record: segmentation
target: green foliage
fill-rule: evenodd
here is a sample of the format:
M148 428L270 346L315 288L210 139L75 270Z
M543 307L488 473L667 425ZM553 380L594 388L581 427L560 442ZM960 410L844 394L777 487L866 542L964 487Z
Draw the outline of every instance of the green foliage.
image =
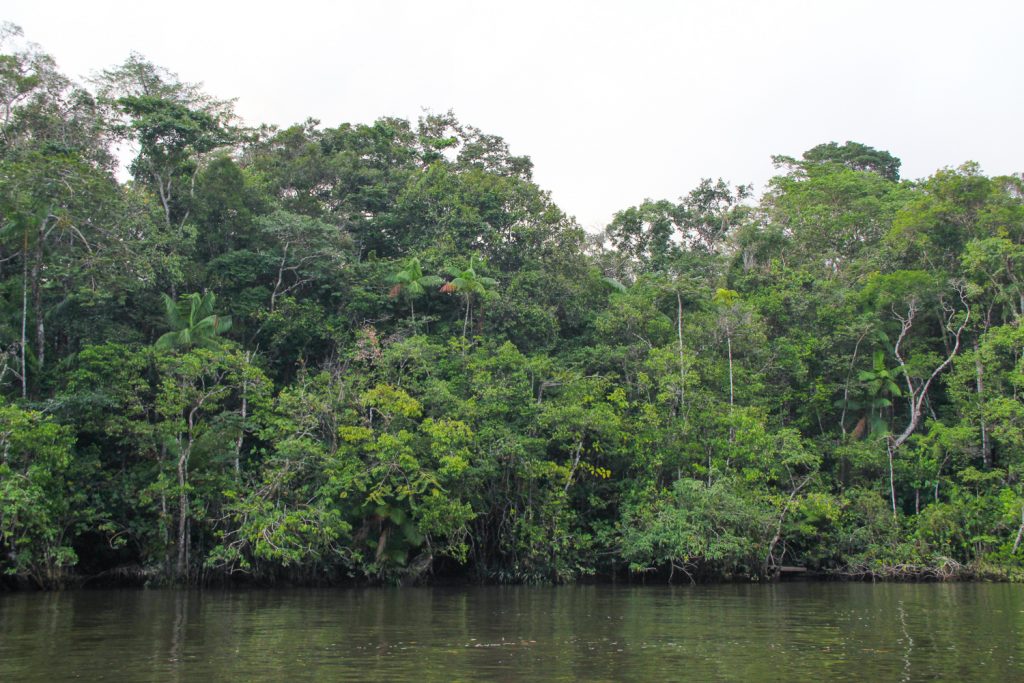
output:
M884 418L885 410L893 405L890 397L898 397L902 395L901 387L897 384L898 373L886 367L884 352L880 350L873 354L872 369L858 372L857 377L863 388L863 398L859 400L839 400L836 404L852 410L864 410L863 420L867 423L868 434L874 436L888 431L888 424ZM858 422L858 431L863 426Z
M465 340L470 319L473 302L485 298L498 283L496 279L478 274L474 264L476 257L471 257L467 268L463 269L456 267L449 268L449 274L452 278L441 290L458 293L465 300L466 312L462 336Z
M711 576L728 577L740 575L755 576L759 573L763 553L767 551L771 518L770 509L740 485L722 478L710 487L691 479L680 479L672 488L648 503L627 508L623 517L622 538L622 555L634 571L667 568L674 574L677 570L690 578Z
M805 162L788 161L790 172L771 181L765 207L773 224L794 235L790 245L820 277L845 279L855 275L864 265L859 258L872 252L889 231L895 214L906 201L906 190L892 181L898 176L899 160L874 158L874 149L864 158L855 150L820 145L804 154Z
M0 382L0 568L4 584L54 587L83 578L118 577L140 583L321 582L416 583L442 577L508 582L562 582L588 576L771 580L788 563L833 576L942 579L994 571L1019 576L1024 558L1024 279L1024 179L986 176L971 162L915 182L899 181L899 159L857 142L819 144L798 158L777 157L780 172L758 199L749 187L707 178L675 200L649 200L616 213L602 235L589 235L533 181L532 163L500 138L459 122L452 113L323 127L314 119L286 128L236 129L230 106L136 55L96 78L94 94L62 76L47 55L29 47L0 58ZM116 178L114 144L138 145L129 183Z
M895 182L899 180L899 172L901 161L887 152L870 147L861 143L848 141L841 146L834 142L818 145L803 153L803 160L817 164L828 163L837 163L856 171L868 171L876 173L888 180Z
M67 570L76 563L77 557L71 545L77 525L92 522L89 518L74 520L83 510L81 497L76 494L71 476L74 438L70 429L35 411L21 409L11 405L0 405L0 533L0 568L6 574L26 577L41 587L58 587L61 583Z
M404 267L393 275L390 280L393 286L389 294L392 298L402 295L409 301L411 314L415 322L414 300L426 294L428 288L438 287L445 281L437 275L427 275L423 273L419 258L413 257L406 263Z
M172 329L157 340L155 347L162 350L175 348L184 349L195 347L214 349L219 348L222 342L218 337L230 329L232 322L230 317L219 316L213 312L216 304L216 295L211 292L203 294L195 293L182 296L178 302L166 295L162 295L167 323Z

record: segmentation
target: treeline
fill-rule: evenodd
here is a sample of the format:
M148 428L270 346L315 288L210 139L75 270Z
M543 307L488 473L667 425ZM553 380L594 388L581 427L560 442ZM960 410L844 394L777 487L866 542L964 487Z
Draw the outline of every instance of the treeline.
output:
M1020 577L1024 552L1024 179L986 176L971 163L916 181L900 180L898 158L858 143L820 145L800 156L775 158L779 172L759 199L748 187L708 179L677 200L651 201L620 211L602 235L588 235L532 181L530 159L512 154L505 142L445 114L325 127L313 120L287 128L242 126L225 103L136 55L82 85L7 25L0 62L0 565L7 586L102 582L415 582L438 577L507 582L569 581L589 575L686 580L775 577L785 564L846 577ZM117 178L117 150L134 150L128 181Z

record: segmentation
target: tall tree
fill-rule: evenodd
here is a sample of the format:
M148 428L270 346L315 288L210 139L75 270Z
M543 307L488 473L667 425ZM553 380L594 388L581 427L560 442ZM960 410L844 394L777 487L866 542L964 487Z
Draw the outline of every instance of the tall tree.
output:
M875 173L888 180L895 182L899 181L899 172L902 161L884 150L878 150L858 142L848 141L842 145L834 142L820 144L803 153L804 161L816 164L832 163L841 165L855 171L866 171Z
M393 298L402 295L408 300L413 323L415 324L415 317L414 300L426 293L427 288L440 286L444 281L439 276L423 274L419 257L412 257L406 263L403 268L389 278L393 286L388 294Z
M110 203L115 192L110 172L112 158L103 131L103 116L91 95L57 72L53 59L33 46L10 46L20 35L20 29L6 23L0 31L0 49L14 48L10 53L0 54L0 230L0 237L9 251L17 253L21 263L22 278L20 354L22 395L28 394L28 322L30 318L35 329L34 360L42 368L46 352L44 281L54 279L54 272L47 273L49 246L62 242L92 252L91 227L102 220L104 205Z
M475 266L475 257L471 257L467 269L449 268L449 273L453 278L442 287L441 291L448 293L458 293L465 300L465 313L462 338L465 339L469 325L472 308L474 301L483 298L489 290L497 285L497 280L477 273Z
M137 54L133 55L118 68L103 72L98 81L100 93L123 118L116 128L120 135L138 145L139 151L130 168L136 180L153 188L160 201L166 225L182 227L190 215L195 179L207 153L237 141L237 132L232 128L233 116L231 103L215 100L203 94L197 85L180 82L175 74L153 65Z

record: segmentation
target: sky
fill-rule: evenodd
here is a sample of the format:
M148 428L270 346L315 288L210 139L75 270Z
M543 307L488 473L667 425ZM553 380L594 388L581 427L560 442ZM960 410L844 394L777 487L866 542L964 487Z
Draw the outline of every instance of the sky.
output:
M918 0L769 0L633 1L576 0L386 0L286 2L41 0L5 0L0 19L20 25L26 37L54 56L64 74L80 78L120 63L134 50L219 98L237 98L236 110L247 123L292 124L313 116L327 126L393 116L415 120L425 111L454 111L460 121L505 138L514 154L527 154L534 161L534 178L560 206L590 230L602 229L615 212L649 199L677 199L707 177L754 184L759 191L773 174L772 154L797 155L821 142L854 140L892 153L903 160L903 177L918 178L973 159L990 175L1024 171L1021 124L1024 119L1024 2Z

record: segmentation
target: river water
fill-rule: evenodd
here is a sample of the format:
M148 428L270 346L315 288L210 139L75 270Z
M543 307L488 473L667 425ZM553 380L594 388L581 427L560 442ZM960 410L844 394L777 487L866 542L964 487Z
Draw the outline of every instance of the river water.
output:
M1024 681L1024 586L992 584L926 584L785 583L772 585L662 586L481 587L448 589L178 591L148 590L88 591L42 594L0 594L0 681L38 680L184 681L247 680L304 681L688 681Z

